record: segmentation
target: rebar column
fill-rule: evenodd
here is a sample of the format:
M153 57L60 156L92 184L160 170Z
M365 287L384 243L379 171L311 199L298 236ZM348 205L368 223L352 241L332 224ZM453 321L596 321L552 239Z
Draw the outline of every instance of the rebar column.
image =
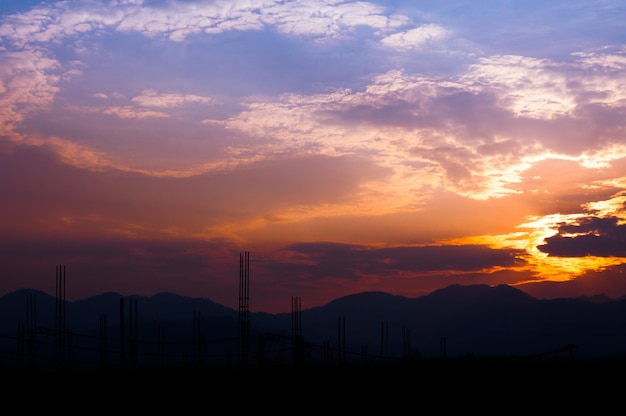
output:
M245 252L244 254L240 254L239 281L239 323L238 327L239 359L239 365L243 368L247 368L249 364L249 337L250 333L249 318L249 260L250 262L249 252Z

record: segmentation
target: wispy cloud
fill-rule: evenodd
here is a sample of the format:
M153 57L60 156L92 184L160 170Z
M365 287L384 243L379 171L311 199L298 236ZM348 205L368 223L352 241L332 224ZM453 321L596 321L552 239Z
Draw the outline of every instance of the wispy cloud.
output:
M155 90L144 90L141 95L136 96L131 99L132 102L144 107L156 107L163 108L181 105L191 103L208 104L214 101L211 97L201 96L193 94L183 95L184 94L163 93L159 93Z
M402 50L419 49L427 46L432 47L436 47L437 43L449 36L447 30L440 26L433 24L428 24L404 31L392 34L386 37L381 40L382 44L397 49Z

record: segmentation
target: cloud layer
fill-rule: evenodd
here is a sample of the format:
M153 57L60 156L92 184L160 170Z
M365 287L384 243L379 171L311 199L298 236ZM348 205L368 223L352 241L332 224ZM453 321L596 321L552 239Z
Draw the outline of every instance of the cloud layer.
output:
M3 245L19 240L19 254L3 255L13 275L1 290L42 285L55 263L66 262L82 272L80 296L113 288L100 271L117 264L119 291L153 292L160 289L202 294L233 307L239 251L253 252L259 309L276 311L288 308L278 300L297 295L317 304L357 290L384 290L413 297L458 282L525 284L546 280L571 281L617 270L626 256L620 248L625 177L626 45L620 17L626 17L626 8L619 2L558 2L502 6L499 2L470 6L453 0L418 6L411 2L293 1L83 1L27 3L0 11L0 190L9 202L1 205ZM45 255L42 243L64 242L65 252ZM589 288L601 292L605 286L618 296L615 284ZM161 246L163 256L148 254ZM119 272L125 263L134 273Z

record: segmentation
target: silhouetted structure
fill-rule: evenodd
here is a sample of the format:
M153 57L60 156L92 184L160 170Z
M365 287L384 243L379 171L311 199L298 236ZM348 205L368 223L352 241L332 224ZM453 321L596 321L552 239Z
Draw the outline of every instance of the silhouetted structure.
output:
M119 337L120 341L119 352L119 363L121 368L125 368L125 349L126 345L125 336L125 329L124 306L124 299L121 297L119 307L119 316L120 320L119 324L120 330Z
M295 366L300 367L304 365L305 359L305 344L304 339L302 336L301 307L301 301L300 297L292 297L292 308L291 312L292 322L292 353Z
M411 352L410 334L410 330L406 327L402 327L402 341L403 353L405 358L410 358Z
M337 343L338 359L338 365L342 366L346 364L346 338L345 321L345 317L339 317L338 320L337 334L337 338L338 344Z
M23 370L25 365L24 361L26 356L27 363L29 371L33 370L35 363L35 338L37 326L37 318L36 299L33 294L28 294L26 298L26 325L19 320L18 325L17 352L17 361L19 370Z
M137 336L138 338L138 311L137 300L132 297L129 297L128 330L128 337L126 338L125 328L126 326L124 299L120 298L120 367L124 368L127 364L126 357L128 354L128 365L131 367L136 367L138 363Z
M203 334L201 330L201 313L197 311L193 311L193 319L192 342L192 356L193 364L197 366L203 365L204 357L204 338Z
M129 300L128 335L128 343L129 363L131 367L137 367L137 348L138 326L138 311L137 300L130 296Z
M68 333L66 329L66 267L63 265L57 265L56 270L55 295L55 331L57 366L60 370L64 368L69 364L69 356Z
M108 364L108 356L107 352L108 348L108 330L108 317L104 314L100 316L99 325L99 345L100 349L99 352L99 356L100 368L103 370L107 368Z
M441 359L445 359L447 355L447 346L446 337L444 336L443 335L440 339L440 357Z
M159 367L163 367L165 363L165 326L162 324L158 324L157 329L157 362Z
M248 251L243 254L240 253L239 282L239 310L238 323L239 364L241 368L247 368L249 364L250 324L249 317L249 266L250 256Z
M380 356L383 361L387 358L388 344L388 323L386 322L382 322L381 326L380 347Z
M240 253L239 272L239 299L238 332L235 339L235 313L231 310L224 320L215 320L221 338L211 338L206 343L204 329L207 325L200 312L194 308L190 345L188 325L190 319L184 318L184 325L175 324L171 343L165 343L165 325L151 321L151 311L141 323L143 342L139 342L138 300L133 297L119 299L119 345L115 337L115 331L109 340L109 323L106 315L100 315L99 330L85 326L87 332L74 334L66 325L84 325L71 302L66 302L66 275L64 266L57 266L54 304L55 314L48 313L44 315L55 328L37 326L37 307L34 294L26 293L26 322L19 321L17 336L0 334L0 355L10 358L10 363L21 372L27 369L29 373L54 371L136 369L149 370L217 368L229 368L233 352L239 347L239 368L248 368L251 364L250 346L251 328L249 302L250 255L246 252ZM572 344L537 354L474 357L473 353L459 356L449 351L446 336L439 336L439 360L436 353L437 333L431 339L434 360L424 359L420 353L412 354L409 327L402 326L402 360L394 360L395 349L389 354L389 323L383 320L380 326L380 351L369 356L365 345L360 352L347 350L346 317L338 317L336 349L326 340L323 345L306 342L302 334L302 307L300 297L291 297L291 336L286 332L258 334L257 368L267 369L292 367L309 369L321 366L327 368L369 367L386 368L413 368L419 364L424 368L450 368L455 365L465 369L477 369L476 364L486 365L519 365L521 369L534 364L545 365L574 361L579 344ZM258 314L259 321L254 321L256 329L262 329L268 317ZM371 345L376 349L376 325L374 325ZM145 335L156 329L156 342ZM7 359L0 361L0 369L6 369ZM52 299L50 295L45 307L52 309ZM119 365L108 360L119 355ZM569 354L569 360L559 360L561 354ZM279 316L281 325L285 325L287 317ZM330 333L332 339L332 316L321 315L330 317ZM363 322L357 322L356 327L363 327ZM430 366L435 360L440 367ZM67 321L67 309L72 320ZM458 338L454 338L454 347L458 344ZM151 310L155 303L145 308ZM223 323L229 328L224 332ZM315 334L316 328L309 332Z

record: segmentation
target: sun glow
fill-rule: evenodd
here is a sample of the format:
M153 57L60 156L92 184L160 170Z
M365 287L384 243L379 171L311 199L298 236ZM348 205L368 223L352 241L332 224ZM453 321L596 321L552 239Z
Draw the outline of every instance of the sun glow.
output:
M529 217L527 222L521 224L517 227L523 231L508 234L475 236L445 241L449 244L480 244L487 245L495 249L515 249L524 250L526 254L519 257L527 263L511 269L518 271L530 270L539 280L564 281L570 280L588 271L600 271L626 262L626 258L620 257L600 257L596 256L574 257L566 257L552 256L539 250L538 246L544 244L546 239L557 234L558 227L567 224L573 224L582 218L587 217L583 214L551 214L553 215ZM593 209L615 212L609 208L614 208L620 205L619 201L613 200L589 204Z

